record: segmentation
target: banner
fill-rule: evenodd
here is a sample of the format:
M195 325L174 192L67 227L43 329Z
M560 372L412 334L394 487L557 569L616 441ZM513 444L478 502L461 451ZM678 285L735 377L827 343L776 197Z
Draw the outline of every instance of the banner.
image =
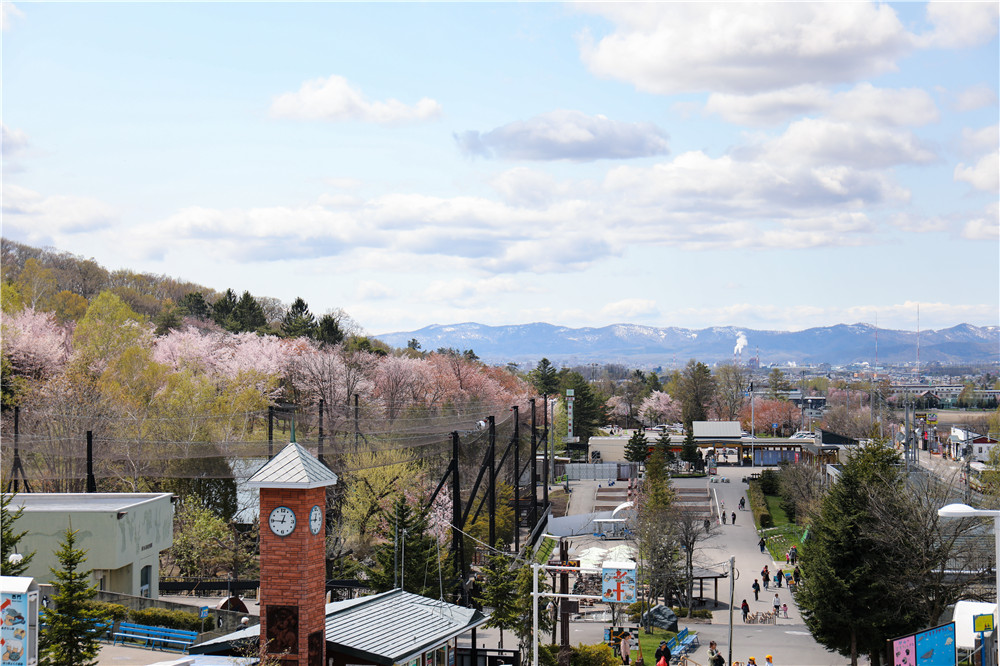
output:
M636 566L634 562L605 562L602 566L602 597L605 602L616 603L633 603L637 600L636 587Z

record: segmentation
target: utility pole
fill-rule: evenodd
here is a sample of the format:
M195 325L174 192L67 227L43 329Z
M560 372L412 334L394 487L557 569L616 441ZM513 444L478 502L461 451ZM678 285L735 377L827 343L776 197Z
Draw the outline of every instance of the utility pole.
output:
M514 523L514 550L515 554L519 553L519 537L521 522L520 481L521 473L519 451L520 446L519 433L519 409L517 405L513 405L512 409L514 416L514 430L513 435L514 445L513 457L514 477L513 481L514 491L514 504L515 508Z

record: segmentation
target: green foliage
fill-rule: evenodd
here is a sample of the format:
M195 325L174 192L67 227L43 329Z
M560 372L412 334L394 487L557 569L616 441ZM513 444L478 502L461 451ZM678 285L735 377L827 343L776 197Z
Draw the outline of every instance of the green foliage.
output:
M161 336L166 335L171 330L181 329L183 312L175 305L171 299L166 299L161 310L152 320L156 325L154 335Z
M807 584L797 594L797 600L807 626L819 643L846 656L852 656L852 650L869 657L874 664L879 664L886 637L906 634L914 628L914 604L893 602L894 581L906 571L906 562L913 555L910 547L885 548L878 546L881 530L876 519L878 510L892 494L906 492L899 466L899 456L890 448L878 442L861 447L845 464L842 473L823 499L819 513L811 524L809 541L801 554L801 570ZM887 493L886 497L878 498L876 493Z
M202 623L198 613L153 607L139 610L133 610L129 613L130 621L139 624L191 631L201 631ZM205 620L206 626L213 627L215 623L211 616Z
M144 319L134 311L118 296L106 290L96 297L90 304L84 316L76 326L73 336L73 343L76 350L77 367L86 369L109 363L123 354L126 350L137 346L146 334L143 328L140 324Z
M237 299L235 293L232 289L227 289L213 304L211 308L211 316L213 321L222 328L228 330L233 330L235 327L235 321L234 316L237 303Z
M701 461L697 446L694 439L693 430L690 426L686 431L680 455L680 459L693 465L698 465Z
M87 605L96 596L96 585L89 583L92 571L80 569L86 558L85 550L75 548L77 532L67 528L61 548L55 552L62 568L52 568L54 593L51 604L42 611L42 621L46 626L40 635L40 663L46 666L92 666L97 664L95 658L99 652L98 632L96 626L102 615Z
M764 495L778 495L780 491L780 484L779 473L775 470L771 469L767 469L762 472L761 473L759 482L761 490Z
M523 659L530 663L533 652L533 606L532 601L533 579L533 571L531 566L522 566L518 572L516 580L514 631L519 640L519 648ZM551 633L553 626L553 621L550 613L539 613L538 622L538 630L540 634ZM551 590L544 570L538 570L538 592L547 592ZM540 662L546 652L539 651Z
M86 603L86 607L96 612L104 619L114 621L128 621L130 609L122 604L98 601L91 601Z
M434 536L428 530L428 519L426 511L420 507L413 508L400 496L393 508L393 515L386 516L385 526L380 533L381 543L375 546L372 553L373 564L367 568L368 579L371 587L379 592L391 590L396 585L407 591L415 594L437 598L439 589L439 577L445 581L454 580L449 558L440 556L442 551ZM395 566L399 567L400 580L396 580Z
M329 313L320 318L318 325L314 333L314 338L324 346L332 346L341 343L344 339L346 335L345 331L341 328L339 319Z
M690 431L692 422L707 420L708 409L711 404L715 394L715 383L710 370L704 363L691 359L681 374L677 389L679 393L676 397L682 401L682 419L686 430Z
M235 333L255 332L265 328L268 322L262 306L248 291L244 291L232 312L232 326L231 331Z
M514 629L517 610L515 600L517 575L513 568L513 558L506 553L506 545L502 540L498 540L495 551L487 556L486 564L482 571L485 579L479 590L477 600L482 606L490 608L490 617L485 626L500 629L500 648L503 649L503 631Z
M559 381L556 370L547 358L542 358L538 363L535 369L529 373L529 379L539 395L553 395L559 390Z
M182 576L196 576L209 577L225 573L237 579L242 576L253 575L257 562L254 545L256 541L255 532L245 534L237 530L235 525L226 521L200 502L196 496L182 497L175 514L173 544L167 553Z
M648 456L648 442L644 432L640 430L636 430L632 435L626 445L624 453L626 460L632 462L644 462Z
M570 666L617 666L621 663L619 658L615 656L613 649L607 644L602 643L594 645L586 645L580 644L574 649L570 661Z
M199 291L186 293L178 303L181 316L188 316L203 320L209 318L212 312L211 307L205 299L203 294Z
M677 616L678 617L690 617L702 619L712 619L713 617L712 611L705 609L697 609L691 610L689 616L689 608L681 606L673 606L672 609Z
M19 563L12 563L8 560L11 554L18 553L17 545L28 531L15 531L15 523L22 515L24 508L20 507L15 511L10 511L9 506L15 495L3 492L0 496L0 576L20 576L24 574L35 554L34 551L27 553L19 553L23 557Z
M312 336L317 327L314 315L309 310L308 306L302 298L298 296L292 304L282 321L281 328L283 335L291 338Z
M760 529L766 529L773 526L773 518L769 512L767 502L759 480L751 480L748 485L748 495L750 506L755 522Z

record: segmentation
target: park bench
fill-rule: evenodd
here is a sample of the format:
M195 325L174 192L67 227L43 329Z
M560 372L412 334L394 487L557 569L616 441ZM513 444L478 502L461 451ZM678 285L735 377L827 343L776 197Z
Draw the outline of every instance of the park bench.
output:
M679 632L676 637L682 652L689 652L691 649L700 645L699 639L697 633L690 633L688 629L685 628Z
M152 649L175 650L186 653L197 637L198 632L122 622L114 635L113 644L117 644L120 640L123 644L127 641L143 642L143 647L148 647Z

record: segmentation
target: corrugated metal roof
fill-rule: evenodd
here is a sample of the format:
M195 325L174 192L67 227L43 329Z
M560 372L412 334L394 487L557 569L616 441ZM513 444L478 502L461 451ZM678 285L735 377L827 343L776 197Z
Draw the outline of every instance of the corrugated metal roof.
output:
M693 421L693 434L695 438L729 438L740 439L742 432L740 422L736 421Z
M253 488L318 488L336 484L338 480L337 476L304 448L294 442L290 443L264 465L249 479L248 485Z
M486 621L488 617L478 611L398 590L363 598L364 603L330 611L330 604L326 620L326 641L336 644L338 650L387 665L405 662Z
M489 617L474 609L462 607L397 590L384 593L326 604L326 641L333 644L338 652L388 666L408 661L425 652L437 648L453 637L464 633L486 622ZM259 639L260 625L254 625L191 647L191 654L225 651L241 640Z

